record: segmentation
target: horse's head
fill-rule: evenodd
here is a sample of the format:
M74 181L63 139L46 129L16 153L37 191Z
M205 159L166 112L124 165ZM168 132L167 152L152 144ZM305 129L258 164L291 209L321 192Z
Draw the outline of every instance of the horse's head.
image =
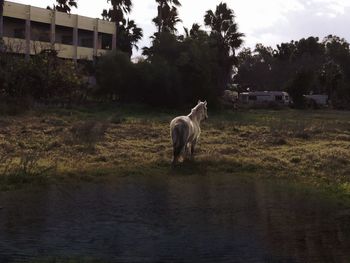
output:
M199 99L197 106L196 105L197 110L200 120L204 120L208 119L207 108L207 101L201 102Z

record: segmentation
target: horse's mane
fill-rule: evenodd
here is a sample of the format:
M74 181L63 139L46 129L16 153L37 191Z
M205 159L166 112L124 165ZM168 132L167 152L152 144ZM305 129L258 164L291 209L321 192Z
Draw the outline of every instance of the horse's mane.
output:
M191 109L191 113L187 116L191 116L189 117L196 115L198 111L197 111L199 108L204 106L204 103L202 102L200 103L195 106L195 107Z
M202 104L198 104L193 108L191 109L191 113L195 112L201 105Z

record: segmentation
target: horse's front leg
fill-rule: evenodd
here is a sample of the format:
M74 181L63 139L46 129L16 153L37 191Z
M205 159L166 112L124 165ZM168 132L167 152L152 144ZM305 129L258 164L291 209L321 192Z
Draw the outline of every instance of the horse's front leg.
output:
M192 146L192 145L189 141L186 145L185 150L185 156L186 158L190 158L192 154L191 152Z
M191 160L194 160L195 146L196 148L197 139L195 140L191 143L191 157L190 155Z

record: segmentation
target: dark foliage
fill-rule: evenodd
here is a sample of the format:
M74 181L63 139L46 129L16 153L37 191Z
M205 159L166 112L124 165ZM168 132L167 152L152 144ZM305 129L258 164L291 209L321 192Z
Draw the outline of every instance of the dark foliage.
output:
M56 56L55 52L47 51L32 57L28 61L21 57L16 57L13 55L5 53L0 53L0 83L2 83L0 90L0 96L8 98L30 98L36 101L52 101L56 99L65 100L71 100L82 95L84 84L83 79L73 62L61 60Z
M242 46L244 34L240 33L238 30L238 25L235 21L235 15L233 10L228 7L226 3L220 3L216 8L215 12L211 10L208 10L204 18L205 25L211 29L210 33L210 37L215 41L214 44L217 48L217 56L220 62L219 80L218 87L221 93L231 84L234 66L237 66L236 50Z
M54 10L56 10L60 12L69 13L71 13L71 9L73 8L77 8L78 7L77 2L76 0L56 0L56 5L53 6ZM49 7L48 5L47 9L51 9L50 5Z
M152 46L152 56L145 60L134 63L129 62L127 55L119 52L101 58L97 66L99 88L97 94L105 98L112 98L117 99L122 102L141 102L156 106L173 106L173 107L190 104L199 99L206 99L213 104L217 103L218 91L217 86L218 80L217 76L220 69L220 64L217 58L217 49L212 45L211 38L203 32L195 38L189 37L184 37L181 41L171 33L165 32L160 34L159 40Z
M242 91L248 87L253 90L285 90L289 92L292 97L294 102L297 107L304 107L305 101L302 96L310 93L328 95L332 105L337 108L350 108L350 58L349 43L339 37L330 35L322 41L315 37L304 38L298 41L292 41L289 43L282 43L274 50L270 47L266 47L260 44L257 45L254 51L247 49L242 50L238 56L239 64L235 80L239 85Z
M181 6L181 3L177 0L156 0L158 7L157 6L158 15L152 20L156 26L158 30L157 33L159 34L155 34L155 37L159 35L160 33L164 32L173 33L177 31L176 26L177 23L181 22L181 20L178 15L178 12L177 7Z

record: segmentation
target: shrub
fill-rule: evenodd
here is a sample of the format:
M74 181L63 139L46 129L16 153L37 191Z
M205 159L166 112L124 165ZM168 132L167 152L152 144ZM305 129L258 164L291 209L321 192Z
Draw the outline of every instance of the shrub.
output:
M45 154L44 152L32 151L23 151L17 158L4 153L0 153L0 177L5 177L10 178L15 183L17 179L22 180L26 180L26 177L46 176L50 171L56 170L57 166L56 162L55 164L47 165L41 164L41 162L44 158Z
M71 129L71 143L76 144L81 144L86 145L89 149L93 149L98 141L100 141L103 137L108 127L108 123L104 122L99 122L91 120L84 122L80 122L74 125Z
M28 60L11 54L4 53L0 53L0 80L2 84L0 95L7 98L17 99L30 98L36 101L69 100L75 99L81 96L84 90L85 84L82 76L72 61L58 59L54 52L44 52L32 57Z
M0 99L0 115L17 115L22 113L26 111L30 108L31 108L33 104L33 100L29 97L17 98L1 96Z

